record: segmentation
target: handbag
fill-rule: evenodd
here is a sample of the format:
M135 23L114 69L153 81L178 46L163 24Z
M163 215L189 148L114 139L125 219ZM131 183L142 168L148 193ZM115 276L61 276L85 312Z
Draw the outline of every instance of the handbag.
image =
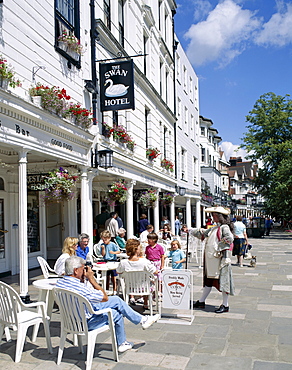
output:
M252 255L250 249L251 251L252 245L248 244L247 243L244 257L244 259L248 260L252 259Z

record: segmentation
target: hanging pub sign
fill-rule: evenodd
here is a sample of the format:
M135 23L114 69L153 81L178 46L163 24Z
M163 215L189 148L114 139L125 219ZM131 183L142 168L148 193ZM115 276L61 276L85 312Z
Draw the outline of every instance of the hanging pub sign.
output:
M100 68L100 95L101 111L109 111L129 109L135 109L134 100L134 81L133 64L133 60L128 61L124 61L111 63L100 63L99 70Z

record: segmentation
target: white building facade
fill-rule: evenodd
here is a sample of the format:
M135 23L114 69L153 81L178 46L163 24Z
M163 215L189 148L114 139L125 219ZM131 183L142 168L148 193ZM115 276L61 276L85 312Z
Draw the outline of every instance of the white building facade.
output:
M182 214L182 222L188 225L188 227L194 226L201 227L200 204L201 195L200 154L199 98L198 78L189 61L180 43L178 41L175 56L176 65L175 70L176 74L175 78L176 106L176 114L177 118L176 129L177 181L178 191L183 195L182 189L186 189L183 196L178 195L175 201L175 205L177 210L176 214Z
M213 121L200 115L200 134L201 156L201 171L202 183L201 187L202 189L202 208L205 208L209 206L214 203L220 203L221 199L221 174L219 168L220 155L219 148L219 143L221 142L221 138L218 134L218 130L213 127ZM202 221L204 224L204 211L202 214Z
M0 274L15 274L20 272L20 289L22 297L26 297L28 289L28 269L38 266L36 257L40 255L53 261L61 252L63 240L68 236L76 236L80 231L90 234L92 244L95 226L94 219L103 204L118 211L124 222L128 237L136 233L136 222L143 211L158 232L162 215L167 215L174 226L176 207L185 207L187 224L198 210L200 186L198 134L198 80L181 49L180 57L187 69L188 89L184 91L183 81L175 74L175 63L173 21L176 7L175 1L169 0L150 2L97 0L86 3L76 0L48 2L41 5L36 0L29 1L21 0L1 3L0 10L2 18L1 43L1 53L4 59L13 66L17 78L21 80L23 86L14 88L0 86L0 160L0 210L1 216L0 255ZM101 112L99 100L100 87L94 77L98 77L100 63L105 63L109 60L126 60L134 60L134 75L135 109ZM53 113L32 102L28 89L38 84L50 87L55 86L66 91L66 96L70 96L70 101L88 110L92 109L96 124L88 128L76 124L59 112ZM41 176L62 167L79 176L75 197L72 201L42 205L42 193L32 186ZM107 199L109 185L121 179L128 188L126 203L109 205ZM187 124L175 116L175 76L183 89L179 92L182 104L188 111ZM113 151L113 167L94 166L94 153L107 149ZM153 189L159 196L153 208L144 209L137 202L142 191ZM130 146L106 134L106 128L116 129L121 125L136 145ZM81 55L65 46L61 36L65 34L75 36L82 46ZM159 201L159 197L168 192L174 195L179 188L186 188L186 198L177 195L173 203L166 205ZM154 161L145 154L148 148L157 148L160 154ZM87 82L93 84L93 91L86 90ZM170 165L165 168L160 164L164 158Z

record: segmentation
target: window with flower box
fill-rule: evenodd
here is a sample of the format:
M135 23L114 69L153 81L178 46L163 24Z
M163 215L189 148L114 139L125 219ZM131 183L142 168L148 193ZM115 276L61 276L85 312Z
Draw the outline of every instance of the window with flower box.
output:
M82 48L80 41L80 25L79 21L80 17L79 6L79 0L55 0L55 50L68 60L68 68L71 68L72 64L76 66L79 70L81 68L80 59Z

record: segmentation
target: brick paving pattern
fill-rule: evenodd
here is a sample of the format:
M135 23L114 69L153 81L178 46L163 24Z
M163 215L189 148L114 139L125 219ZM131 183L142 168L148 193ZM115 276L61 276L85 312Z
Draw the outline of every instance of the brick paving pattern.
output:
M171 369L182 370L204 369L213 370L232 370L236 369L249 370L292 370L292 362L292 236L280 231L272 230L270 236L260 239L249 239L253 246L252 254L257 256L257 264L255 268L249 267L249 261L245 261L243 269L235 265L235 257L233 257L233 272L237 294L229 299L230 312L218 315L213 310L221 304L221 294L213 289L206 302L206 310L194 310L195 318L191 325L157 323L147 330L126 321L127 339L135 344L133 350L121 354L119 363L113 362L109 333L102 333L97 340L92 369L137 370ZM28 339L25 345L20 364L14 364L15 344L15 333L12 332L12 342L7 343L4 335L0 349L0 358L1 370L12 369L32 370L43 369L85 369L85 354L78 354L78 347L73 347L70 335L67 341L61 365L56 366L56 358L58 350L60 326L58 311L55 307L50 326L54 354L48 354L42 328L35 344ZM202 271L193 260L188 267L194 272L194 300L198 299L201 293ZM0 279L10 284L18 290L18 276ZM30 283L40 277L40 270L30 271ZM30 284L29 291L32 300L37 300L38 291Z

